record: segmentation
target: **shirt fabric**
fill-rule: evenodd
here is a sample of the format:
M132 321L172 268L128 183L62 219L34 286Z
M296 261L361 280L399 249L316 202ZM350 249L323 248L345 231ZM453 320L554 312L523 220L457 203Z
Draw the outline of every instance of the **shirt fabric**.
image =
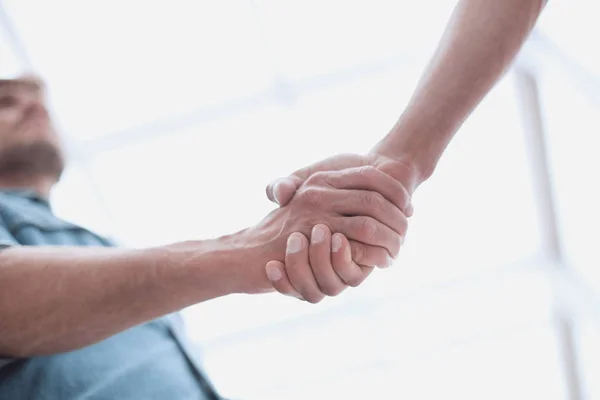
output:
M53 400L178 399L211 400L220 398L204 376L198 353L185 338L182 319L178 314L171 314L164 317L133 327L97 343L80 349L64 353L20 359L12 359L0 356L0 400ZM12 246L62 245L67 246L114 246L113 242L78 226L58 218L53 214L49 203L33 193L20 191L0 191L0 249Z

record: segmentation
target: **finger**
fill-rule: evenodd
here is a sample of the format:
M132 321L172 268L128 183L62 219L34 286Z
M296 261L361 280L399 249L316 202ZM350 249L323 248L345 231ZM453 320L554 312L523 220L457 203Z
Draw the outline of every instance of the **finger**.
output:
M285 266L282 262L273 260L267 263L265 267L266 273L269 280L277 292L278 292L284 295L294 297L303 300L302 296L295 290L289 279Z
M332 226L334 230L343 234L349 239L369 245L382 247L388 252L390 257L395 258L399 252L402 241L402 237L387 226L370 217L362 216L357 216L353 217L339 217L334 220Z
M393 260L386 249L382 247L368 245L352 240L349 241L351 250L352 260L359 265L375 266L381 268L388 268L393 262Z
M281 206L285 206L291 199L294 195L298 187L300 187L303 181L300 178L293 176L283 178L279 178L271 182L266 188L266 194L269 200Z
M372 273L375 268L376 267L371 266L361 265L359 265L361 269L363 272L363 276L362 281L358 282L358 286L359 285Z
M272 181L266 186L265 191L268 199L272 202L278 203L277 202L273 194L273 187L278 183L281 178L279 178Z
M339 233L335 233L332 237L331 246L331 260L334 271L344 283L350 286L355 287L362 283L372 271L374 267L362 266L355 263L352 258L351 249L350 244L345 236Z
M297 170L289 176L285 178L281 178L270 183L266 188L267 196L271 201L283 206L287 204L292 198L295 192L309 177L318 172L323 171L336 171L348 168L364 165L368 165L370 161L369 158L358 154L339 154L336 156L327 158L303 168ZM288 180L294 183L293 193L291 193L288 187L283 187L282 190L287 189L278 194L278 190L275 190L275 184L282 179Z
M328 296L335 296L342 292L347 286L334 271L331 260L331 232L326 225L319 224L314 227L311 234L311 239L309 251L309 256L310 264L313 274L322 293Z
M338 155L322 160L302 169L296 171L291 175L298 178L302 182L303 182L315 173L322 171L336 171L354 167L367 165L371 162L369 158L362 155L354 154L338 154Z
M312 271L309 261L309 246L308 239L301 233L295 232L290 235L288 239L286 251L285 262L286 269L291 283L298 293L307 301L311 303L317 303L323 299L324 295L320 290Z
M414 208L412 202L412 198L408 205L404 212L405 212L405 216L408 218L412 217L414 213Z
M408 228L408 222L407 218L400 209L380 194L376 192L364 190L330 190L322 195L326 197L328 203L334 211L345 216L367 216L376 220L390 228L403 237L406 233Z
M327 181L330 185L339 189L349 189L371 191L379 193L389 201L405 213L410 203L410 195L406 188L398 181L389 175L371 166L364 166L362 167L348 168L340 171L336 171L325 174Z

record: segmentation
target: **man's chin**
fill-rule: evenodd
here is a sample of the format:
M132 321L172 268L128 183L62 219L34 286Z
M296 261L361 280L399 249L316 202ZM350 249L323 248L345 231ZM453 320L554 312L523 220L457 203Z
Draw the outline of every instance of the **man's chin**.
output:
M0 176L46 176L51 177L58 181L60 178L64 169L64 160L63 155L59 147L48 138L46 138L26 143L15 144L9 147L0 150Z

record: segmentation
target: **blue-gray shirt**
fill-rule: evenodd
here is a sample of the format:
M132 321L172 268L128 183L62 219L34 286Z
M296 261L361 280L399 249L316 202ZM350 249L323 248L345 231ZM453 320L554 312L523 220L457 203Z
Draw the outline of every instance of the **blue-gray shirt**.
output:
M179 314L173 314L129 329L88 347L65 353L21 359L0 358L0 400L49 400L180 399L218 399L216 393L204 377L198 357L182 333L182 322ZM112 242L80 227L55 217L48 202L32 193L19 191L0 191L0 247L24 245L113 246Z

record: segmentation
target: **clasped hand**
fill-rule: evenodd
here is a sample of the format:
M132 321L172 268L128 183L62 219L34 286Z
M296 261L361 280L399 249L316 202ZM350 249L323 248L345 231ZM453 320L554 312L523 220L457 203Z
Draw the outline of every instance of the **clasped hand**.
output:
M375 267L387 268L398 254L408 227L407 217L411 216L412 172L405 163L380 156L339 155L296 172L289 177L275 181L266 188L268 197L282 206L278 212L288 212L281 233L286 232L293 226L299 226L286 239L284 254L266 264L265 271L270 282L278 292L314 303L321 301L326 296L336 296L349 286L355 287L364 281Z

